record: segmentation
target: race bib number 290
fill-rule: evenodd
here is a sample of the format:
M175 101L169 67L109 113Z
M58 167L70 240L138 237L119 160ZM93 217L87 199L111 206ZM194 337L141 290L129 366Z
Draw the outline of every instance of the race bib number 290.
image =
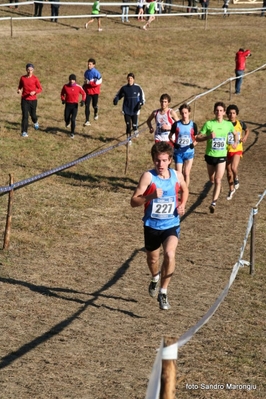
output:
M225 138L213 138L212 141L212 149L215 150L221 150L225 149L226 142Z
M163 198L158 198L153 200L152 207L151 217L159 219L167 219L172 218L174 217L175 203L175 198L173 197L167 197Z

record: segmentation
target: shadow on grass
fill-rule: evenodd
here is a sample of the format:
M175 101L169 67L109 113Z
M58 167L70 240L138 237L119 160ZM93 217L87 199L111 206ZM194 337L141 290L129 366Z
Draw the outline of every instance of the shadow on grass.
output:
M181 222L185 220L191 213L195 211L195 210L203 201L207 196L213 186L213 184L209 181L207 181L204 186L203 189L196 200L190 207L186 212L180 219ZM206 213L205 211L204 214Z
M75 132L75 136L90 139L97 140L103 143L107 143L115 141L119 142L122 136L116 138L112 137L104 137L103 135L97 136L92 135L85 133ZM49 126L44 129L39 128L38 132L43 132L54 135L61 133L66 135L70 135L70 130L65 128L61 128ZM102 146L92 151L96 152L103 147Z
M243 154L244 154L250 150L252 149L252 148L257 142L259 138L259 134L262 133L266 133L266 130L265 130L261 132L259 130L263 128L266 128L266 124L260 125L256 124L256 123L248 121L246 121L244 122L248 125L247 126L253 125L257 126L251 130L250 133L254 133L255 135L254 141L247 147L244 149Z
M179 84L180 84L186 87L191 87L201 89L201 90L208 91L212 89L211 87L203 87L199 85L191 83L185 82L175 81L172 83Z
M96 302L98 298L108 298L121 300L128 302L137 303L137 300L133 299L103 295L103 292L106 291L117 283L126 273L129 268L131 263L137 255L142 249L134 251L126 262L124 262L109 281L100 289L91 293L82 293L84 295L89 295L93 297L86 301L84 301L59 295L58 292L77 294L82 294L79 291L68 289L45 287L10 278L6 278L0 277L0 281L6 284L20 285L41 295L46 295L69 301L73 301L83 305L78 310L69 317L61 321L43 334L29 342L25 344L15 351L14 351L3 357L0 362L0 369L3 369L15 361L40 345L47 341L55 335L59 334L81 315L88 307L93 306L99 309L102 307L111 311L120 312L134 318L142 318L142 316L137 315L127 310L124 310L120 308L113 308L106 305L98 305Z
M110 185L113 192L118 190L120 188L129 190L133 190L137 187L138 182L132 179L125 177L124 178L118 177L105 177L101 175L83 175L71 172L72 171L62 171L55 174L57 175L66 178L89 183L89 184L93 184L93 188L107 188L106 185ZM80 188L80 184L71 183L72 186L76 186L77 184Z

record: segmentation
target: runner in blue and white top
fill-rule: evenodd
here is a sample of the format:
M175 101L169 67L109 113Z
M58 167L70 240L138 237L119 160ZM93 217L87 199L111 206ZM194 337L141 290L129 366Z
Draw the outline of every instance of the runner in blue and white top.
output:
M196 123L190 120L190 115L191 109L190 105L186 104L182 104L179 108L181 119L173 124L170 132L169 138L174 145L175 149L174 154L175 168L183 174L188 187L190 183L190 174L194 157L194 147L196 144L195 137L198 133L198 129Z
M160 290L158 296L159 305L160 309L166 310L170 308L167 295L167 289L175 269L175 252L177 247L180 230L180 221L179 217L185 213L185 208L188 197L188 189L183 176L180 172L170 168L173 155L173 149L167 142L161 141L154 144L151 150L151 153L154 165L154 169L144 172L139 181L138 185L131 198L131 206L136 207L144 205L144 233L145 247L147 255L147 263L152 276L152 279L149 286L149 293L151 297L155 297L159 286L159 280L161 275ZM159 266L160 248L163 245L164 257L161 270ZM181 191L181 197L179 202L178 197L178 191Z

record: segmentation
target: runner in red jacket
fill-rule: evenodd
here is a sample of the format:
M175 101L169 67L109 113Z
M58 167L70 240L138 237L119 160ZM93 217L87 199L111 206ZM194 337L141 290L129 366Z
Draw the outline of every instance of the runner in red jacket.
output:
M33 73L34 69L34 65L29 62L26 66L27 75L21 76L18 87L17 92L19 94L21 94L21 102L22 118L21 129L22 137L28 137L28 119L30 114L31 119L34 124L34 128L36 131L39 127L38 120L36 113L37 107L37 94L42 93L42 88L39 80Z
M69 127L71 122L71 129L70 138L74 138L76 123L76 118L78 111L78 107L79 97L81 94L82 98L80 105L83 106L86 98L86 94L82 87L76 83L76 75L72 74L69 77L69 83L64 85L61 91L61 96L62 104L65 104L64 119L67 127Z

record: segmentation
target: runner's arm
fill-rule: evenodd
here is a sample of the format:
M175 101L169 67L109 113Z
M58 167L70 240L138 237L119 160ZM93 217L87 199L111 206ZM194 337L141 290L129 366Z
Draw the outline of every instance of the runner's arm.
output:
M179 119L176 113L173 109L171 109L171 113L170 114L174 121L178 121Z
M156 198L160 198L163 194L163 190L158 188L152 193L144 196L143 194L144 194L146 190L149 186L151 182L151 174L148 172L144 172L140 179L139 183L133 194L131 198L131 206L133 207L137 207L143 205L148 202Z
M184 179L184 177L182 173L178 171L176 171L177 176L179 181L181 193L181 199L179 204L178 205L178 213L179 215L183 215L185 213L185 209L188 198L189 192L187 185Z
M250 132L248 128L244 122L243 124L243 129L245 133L241 140L241 142L245 143L247 139Z
M154 133L154 128L153 128L151 123L154 118L154 111L153 111L148 118L146 122L149 128L150 133Z

